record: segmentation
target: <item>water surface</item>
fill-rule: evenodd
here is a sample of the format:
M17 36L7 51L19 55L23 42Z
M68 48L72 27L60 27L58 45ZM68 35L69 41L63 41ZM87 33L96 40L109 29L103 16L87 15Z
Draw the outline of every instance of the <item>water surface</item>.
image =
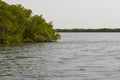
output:
M46 43L34 43L25 44L18 46L0 46L0 80L120 80L120 33L61 33L62 37L61 41L56 42Z

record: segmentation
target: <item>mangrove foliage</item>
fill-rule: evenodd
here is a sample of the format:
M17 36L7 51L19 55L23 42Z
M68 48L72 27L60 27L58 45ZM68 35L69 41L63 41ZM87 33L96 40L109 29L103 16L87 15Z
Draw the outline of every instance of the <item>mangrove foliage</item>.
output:
M46 22L46 20L41 16L43 15L32 15L32 10L24 8L21 4L13 5L11 5L1 0L0 1L0 43L3 44L19 43L28 42L42 42L51 41L55 41L61 38L60 37L60 36L53 28L52 22Z

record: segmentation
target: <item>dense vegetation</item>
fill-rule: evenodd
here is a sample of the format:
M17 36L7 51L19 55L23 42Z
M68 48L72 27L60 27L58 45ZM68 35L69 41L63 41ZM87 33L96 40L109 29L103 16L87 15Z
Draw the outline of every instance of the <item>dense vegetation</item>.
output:
M113 29L107 28L102 28L98 29L56 29L56 31L61 32L120 32L120 28Z
M61 38L60 37L60 36L53 28L52 22L47 23L46 20L41 16L43 15L38 16L40 15L33 15L32 17L32 11L29 9L24 8L23 6L19 4L20 5L10 5L7 3L1 0L0 1L0 43L3 44L19 43L26 42L39 42L54 41Z

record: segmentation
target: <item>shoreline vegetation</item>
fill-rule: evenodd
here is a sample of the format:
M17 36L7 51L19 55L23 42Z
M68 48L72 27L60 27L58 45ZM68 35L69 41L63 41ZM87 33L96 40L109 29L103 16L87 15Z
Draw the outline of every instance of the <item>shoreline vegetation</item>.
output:
M61 38L61 37L57 31L53 28L52 22L46 22L46 20L41 16L43 15L34 15L32 14L32 10L24 8L21 4L11 5L9 4L4 1L0 0L0 44L10 44L27 43L32 43L45 42L56 41Z
M76 28L72 29L56 29L57 32L120 32L120 28L115 28L113 29L109 28L105 28L93 29L87 29L79 28Z

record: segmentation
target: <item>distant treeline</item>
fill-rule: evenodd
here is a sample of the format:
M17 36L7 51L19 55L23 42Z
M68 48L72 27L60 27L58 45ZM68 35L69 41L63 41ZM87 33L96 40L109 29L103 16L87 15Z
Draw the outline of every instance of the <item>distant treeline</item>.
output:
M112 28L102 28L98 29L56 29L56 31L61 32L120 32L120 28L110 29Z
M46 20L41 16L43 15L34 15L32 14L32 10L24 8L23 6L19 4L15 5L10 5L7 3L1 0L0 1L0 44L9 44L13 43L18 44L16 43L31 42L29 43L34 42L41 42L52 41L60 39L60 36L53 28L52 22L46 22Z

